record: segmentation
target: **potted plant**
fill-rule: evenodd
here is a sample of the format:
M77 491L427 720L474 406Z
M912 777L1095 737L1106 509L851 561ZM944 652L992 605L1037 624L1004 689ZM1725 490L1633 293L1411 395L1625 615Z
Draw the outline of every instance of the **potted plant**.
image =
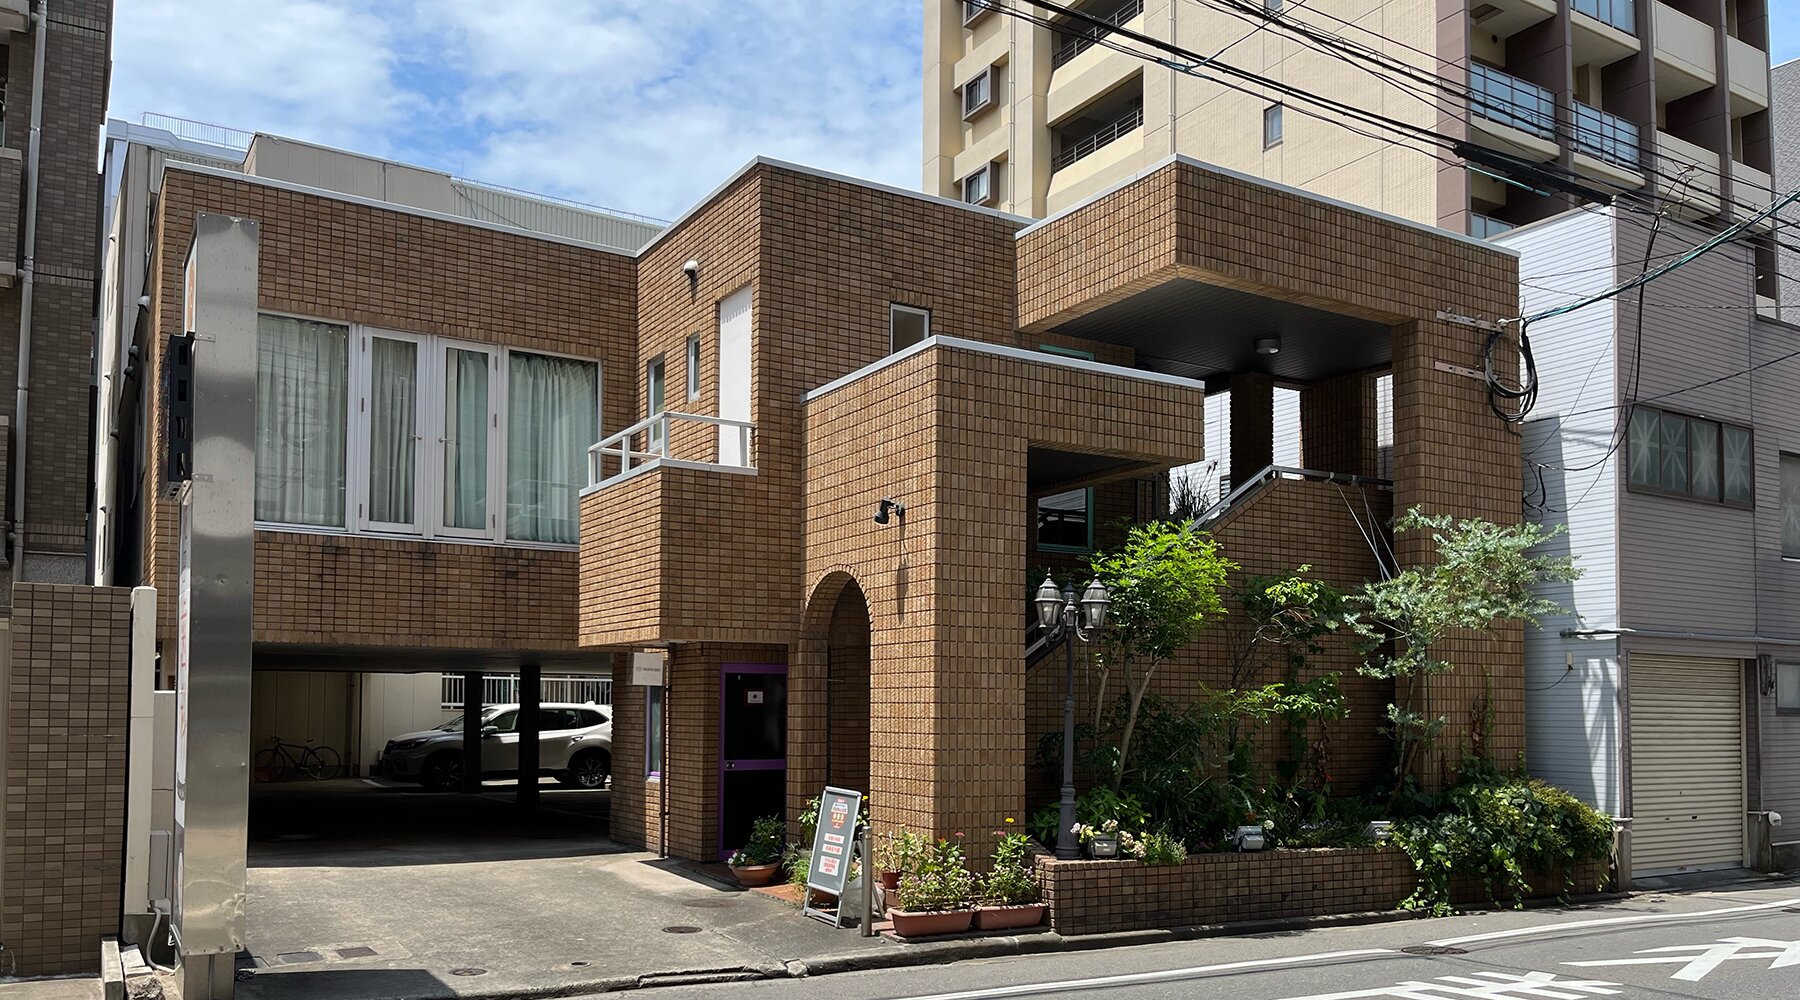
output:
M731 855L727 863L733 875L742 887L757 887L767 885L774 879L780 867L786 826L778 816L767 816L754 821L749 841Z
M1117 820L1107 819L1097 826L1090 824L1079 824L1075 831L1079 841L1084 847L1089 858L1099 860L1116 859L1119 854L1119 824Z
M974 926L980 930L1004 930L1034 927L1042 921L1047 906L1039 900L1039 889L1033 873L1028 837L1020 832L995 831L1000 837L993 854L993 867L983 883L983 902L974 912Z
M890 893L897 891L901 875L914 870L928 851L928 844L922 836L903 827L898 831L887 834L876 851L876 865L882 889Z
M895 933L901 937L912 938L964 932L971 926L973 914L969 907L975 881L966 866L960 844L962 833L957 833L955 841L940 839L929 849L912 870L901 875L897 892L898 907L888 911Z

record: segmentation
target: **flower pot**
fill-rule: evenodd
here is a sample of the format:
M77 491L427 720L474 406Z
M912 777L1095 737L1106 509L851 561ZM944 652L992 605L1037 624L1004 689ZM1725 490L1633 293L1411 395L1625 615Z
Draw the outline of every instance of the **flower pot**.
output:
M1041 923L1047 908L1047 903L983 906L976 909L973 923L976 929L986 931L1019 929L1033 927Z
M960 933L969 930L974 914L969 910L912 912L899 910L890 910L888 915L892 922L894 932L901 937L911 938Z
M745 866L730 866L731 872L741 886L748 888L766 886L772 882L780 870L780 866L777 862L772 864Z
M887 892L892 892L897 891L901 873L897 871L883 871L879 873L880 875L880 884L882 889Z

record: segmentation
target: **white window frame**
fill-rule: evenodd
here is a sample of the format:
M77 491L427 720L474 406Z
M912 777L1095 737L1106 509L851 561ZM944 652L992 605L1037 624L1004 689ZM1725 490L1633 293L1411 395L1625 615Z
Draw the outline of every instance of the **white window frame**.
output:
M997 191L999 176L998 162L990 161L964 177L962 181L963 201L968 204L981 205L992 205L997 199L998 195ZM981 178L986 186L986 193L979 199L969 197L969 185L978 178Z
M959 89L960 98L962 106L962 119L966 121L980 114L995 103L996 75L996 67L991 64L963 84ZM978 84L984 84L984 94L980 102L972 106L969 102L970 89Z
M896 331L894 319L897 314L906 314L922 316L924 323L924 332L921 338L921 342L931 337L931 311L925 308L915 307L897 303L890 303L890 354L901 349L895 342L895 335Z
M668 411L667 356L659 354L645 364L645 387L646 419ZM665 430L663 423L651 423L646 433L648 450L654 452L668 444L664 439ZM662 399L659 407L655 400L655 385L660 382Z
M583 362L596 366L596 425L604 438L604 363L598 358L563 352L459 340L277 310L259 310L259 315L328 324L348 330L347 360L345 513L342 526L255 520L254 529L297 533L439 540L522 548L574 551L577 544L510 539L505 533L510 364L514 352ZM418 446L415 455L414 525L375 522L368 517L369 424L366 403L372 371L367 345L375 336L419 343ZM489 356L488 528L478 530L443 526L443 454L441 441L444 397L443 366L450 348L486 352Z
M701 375L700 370L701 360L702 338L701 334L693 334L686 341L685 363L686 397L689 401L697 400L701 394Z
M1275 148L1283 143L1285 135L1284 104L1277 102L1263 108L1263 150Z

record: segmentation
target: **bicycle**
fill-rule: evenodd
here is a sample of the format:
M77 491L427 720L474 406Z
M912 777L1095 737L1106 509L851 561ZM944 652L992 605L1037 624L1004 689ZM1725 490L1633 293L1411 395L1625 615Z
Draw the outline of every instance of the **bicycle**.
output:
M338 776L341 766L341 758L336 750L328 746L316 745L310 739L304 744L286 742L277 737L271 737L272 745L258 752L255 757L253 775L257 782L275 782L300 777L317 780Z

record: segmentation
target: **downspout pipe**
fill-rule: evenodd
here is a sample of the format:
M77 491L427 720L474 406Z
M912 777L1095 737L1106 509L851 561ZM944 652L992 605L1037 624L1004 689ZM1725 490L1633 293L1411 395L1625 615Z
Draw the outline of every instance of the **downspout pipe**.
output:
M29 137L26 166L25 212L21 275L20 324L17 360L17 381L14 423L14 449L11 457L13 497L10 560L15 583L23 567L26 501L26 470L31 341L35 276L35 248L39 195L40 157L45 68L47 51L48 0L37 0L35 19L35 42Z

